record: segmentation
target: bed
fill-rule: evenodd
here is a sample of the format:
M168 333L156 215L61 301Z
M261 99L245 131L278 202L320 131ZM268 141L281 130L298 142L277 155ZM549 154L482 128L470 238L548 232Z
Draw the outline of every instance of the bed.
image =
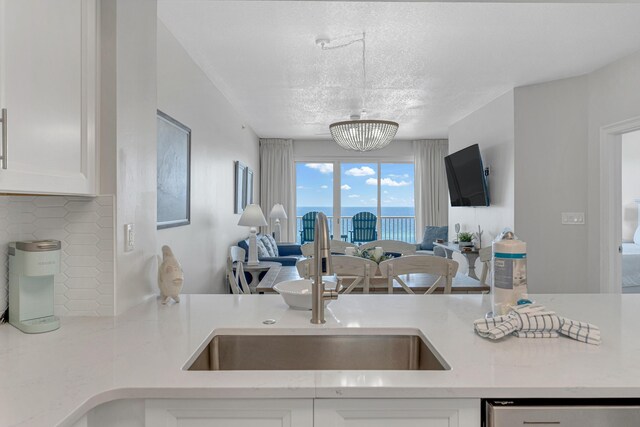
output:
M627 287L640 286L640 245L632 242L633 243L622 243L622 288Z

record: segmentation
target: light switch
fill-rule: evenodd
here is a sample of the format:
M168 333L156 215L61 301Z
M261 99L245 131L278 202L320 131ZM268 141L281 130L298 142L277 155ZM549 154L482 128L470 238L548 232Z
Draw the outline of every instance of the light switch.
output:
M562 212L562 225L585 225L585 212Z
M125 252L130 252L134 250L135 246L135 235L134 224L126 224L125 227Z

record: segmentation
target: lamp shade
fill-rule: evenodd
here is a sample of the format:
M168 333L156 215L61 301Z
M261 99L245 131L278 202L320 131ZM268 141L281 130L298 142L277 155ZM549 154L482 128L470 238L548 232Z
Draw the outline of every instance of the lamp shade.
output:
M259 205L255 204L250 204L246 206L246 207L237 225L244 226L255 227L264 226L268 225L263 213Z
M269 217L273 219L287 219L287 215L283 205L281 204L275 204L272 209L270 213Z

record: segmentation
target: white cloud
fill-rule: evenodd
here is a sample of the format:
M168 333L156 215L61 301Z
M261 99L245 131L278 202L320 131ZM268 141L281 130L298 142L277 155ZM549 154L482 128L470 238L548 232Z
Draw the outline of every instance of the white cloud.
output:
M296 189L304 189L304 186L300 185L296 187L298 188Z
M352 198L358 198L361 196L356 194L352 194L347 197Z
M409 178L409 174L388 174L387 176L391 178L403 178L407 179Z
M329 174L333 173L333 164L331 163L308 163L304 165L311 169L318 170L320 173L325 174Z
M410 182L404 181L396 181L390 178L382 178L380 181L381 186L385 186L396 187L406 186L410 185ZM377 180L374 178L370 178L366 180L366 184L371 185L377 185Z
M352 188L349 185L345 184L341 186L341 189L344 190L349 190Z
M389 191L385 190L384 189L383 194L388 194L388 192Z
M376 202L378 200L375 198L370 198L370 201L372 201Z
M362 166L364 167L356 168L352 168L346 171L345 174L346 175L358 177L375 175L375 171L371 168L367 166Z
M321 185L320 188L322 189L326 189L329 187L326 185Z

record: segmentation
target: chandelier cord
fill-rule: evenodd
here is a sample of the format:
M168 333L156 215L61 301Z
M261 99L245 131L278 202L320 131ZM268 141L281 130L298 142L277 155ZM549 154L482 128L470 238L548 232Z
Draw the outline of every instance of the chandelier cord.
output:
M366 83L367 79L366 68L366 34L364 31L361 38L355 39L342 43L338 45L330 46L323 42L320 46L322 50L334 50L344 48L353 44L360 42L362 42L362 73L363 79L361 100L362 108L361 115L362 113L366 114ZM339 37L335 39L328 39L330 40L326 43L330 43L340 39L354 36L356 35L348 36Z

